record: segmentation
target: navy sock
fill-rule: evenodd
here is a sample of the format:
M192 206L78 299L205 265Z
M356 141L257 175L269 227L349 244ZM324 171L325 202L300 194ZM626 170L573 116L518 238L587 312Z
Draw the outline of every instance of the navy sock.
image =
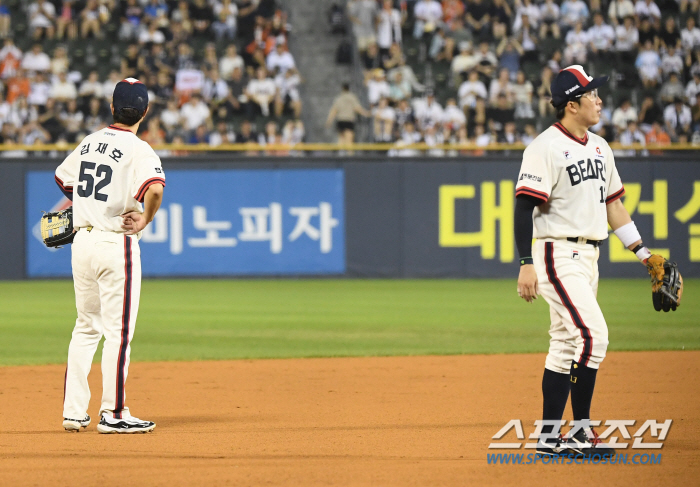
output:
M574 361L572 364L570 376L571 378L571 401L574 420L585 420L590 419L590 408L594 391L597 369L581 365Z
M561 420L563 415L568 398L571 385L570 378L570 374L565 374L554 372L548 369L545 369L542 382L543 404L543 420ZM545 425L542 430L542 434L548 434L552 432L553 426Z

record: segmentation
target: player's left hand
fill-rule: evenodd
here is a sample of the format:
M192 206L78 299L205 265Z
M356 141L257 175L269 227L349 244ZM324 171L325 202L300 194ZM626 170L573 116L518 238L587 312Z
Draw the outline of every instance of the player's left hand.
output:
M520 266L520 271L517 286L518 295L529 303L536 299L538 294L537 276L534 265L530 264Z
M146 226L148 222L147 222L142 213L132 211L121 215L123 221L121 227L125 230L127 235L133 235L143 230Z

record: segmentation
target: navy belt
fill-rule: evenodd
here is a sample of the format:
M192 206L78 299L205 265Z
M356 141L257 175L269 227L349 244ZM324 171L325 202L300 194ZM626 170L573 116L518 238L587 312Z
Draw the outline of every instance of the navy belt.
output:
M587 239L580 237L568 237L567 240L571 242L578 243L582 243L591 245L595 247L599 247L603 242L602 240L595 240Z

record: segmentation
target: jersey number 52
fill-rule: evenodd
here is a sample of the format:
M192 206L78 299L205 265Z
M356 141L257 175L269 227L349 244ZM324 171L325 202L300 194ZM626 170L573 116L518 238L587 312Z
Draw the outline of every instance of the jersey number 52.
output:
M94 188L94 199L107 202L108 195L101 193L99 191L111 183L113 169L108 165L102 164L98 166L95 172L95 177L90 172L95 169L96 165L94 162L82 161L80 169L79 180L82 184L84 182L86 186L80 186L77 191L79 196L86 198L92 196ZM95 186L95 178L103 177Z

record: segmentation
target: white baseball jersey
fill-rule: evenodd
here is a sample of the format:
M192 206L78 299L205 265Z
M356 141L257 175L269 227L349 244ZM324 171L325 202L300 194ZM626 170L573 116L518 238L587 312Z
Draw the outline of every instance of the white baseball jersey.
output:
M559 123L555 123L536 138L525 150L516 188L516 195L528 195L545 201L533 211L534 232L533 237L541 239L547 238L558 239L573 237L581 237L594 240L604 240L608 237L606 205L620 198L625 192L616 168L613 154L608 144L602 137L588 131L582 140L572 134Z
M121 214L132 211L143 212L142 204L147 188L154 183L165 185L165 178L160 159L153 149L129 130L110 126L85 137L75 150L70 154L56 170L55 179L62 191L73 200L73 223L75 228L92 227L100 230L123 233Z

